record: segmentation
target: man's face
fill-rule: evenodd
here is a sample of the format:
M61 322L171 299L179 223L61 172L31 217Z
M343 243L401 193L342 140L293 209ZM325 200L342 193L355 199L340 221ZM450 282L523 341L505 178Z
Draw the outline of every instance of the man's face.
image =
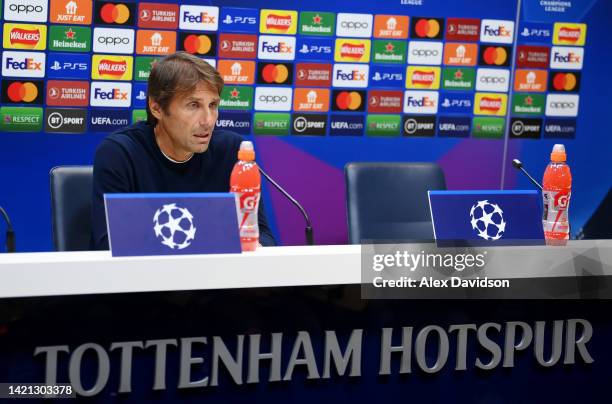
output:
M212 134L218 115L218 107L220 99L216 91L201 81L190 94L175 95L165 111L155 102L149 99L149 105L153 114L157 119L156 134L161 147L166 154L170 153L171 157L181 159L189 156L193 153L202 153L208 149Z

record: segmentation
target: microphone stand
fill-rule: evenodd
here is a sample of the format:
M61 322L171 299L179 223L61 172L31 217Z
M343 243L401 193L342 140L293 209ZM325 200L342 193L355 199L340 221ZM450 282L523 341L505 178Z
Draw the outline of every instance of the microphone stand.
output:
M12 224L8 215L4 209L0 206L0 213L4 218L7 225L6 238L6 248L8 253L14 253L16 249L15 244L15 235Z
M543 187L523 168L523 165L521 161L517 159L513 159L512 163L515 168L520 170L530 179L532 183L538 187L541 191L543 191Z

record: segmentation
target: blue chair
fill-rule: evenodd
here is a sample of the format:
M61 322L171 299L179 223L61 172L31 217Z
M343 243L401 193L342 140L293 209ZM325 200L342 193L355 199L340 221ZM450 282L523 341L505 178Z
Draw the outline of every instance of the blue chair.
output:
M52 216L53 242L56 251L83 251L90 250L91 226L91 209L93 174L93 166L61 166L53 168L50 172L50 181Z
M434 163L405 163L401 162L383 163L363 162L365 163L350 163L345 166L349 236L350 243L359 245L362 241L393 242L423 241L434 239L427 190L446 190L444 174L440 166Z

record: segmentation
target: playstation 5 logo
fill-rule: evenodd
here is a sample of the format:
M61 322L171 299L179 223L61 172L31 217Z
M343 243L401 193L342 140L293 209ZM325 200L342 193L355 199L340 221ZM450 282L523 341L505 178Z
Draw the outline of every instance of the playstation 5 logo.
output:
M229 32L241 32L256 33L258 29L257 23L258 19L258 11L255 9L226 7L221 9L220 22L221 30Z

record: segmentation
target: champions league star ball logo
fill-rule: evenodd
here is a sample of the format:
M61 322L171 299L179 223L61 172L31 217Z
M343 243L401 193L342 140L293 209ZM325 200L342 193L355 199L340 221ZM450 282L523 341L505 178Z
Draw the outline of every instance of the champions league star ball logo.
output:
M157 210L153 218L155 235L160 238L162 243L172 249L176 249L180 250L189 246L195 237L196 229L193 224L193 215L185 208L180 208L173 203L168 204Z
M471 226L478 236L486 240L490 240L494 241L499 239L504 235L506 224L503 217L503 212L497 204L491 203L487 200L482 201L478 201L470 210Z

